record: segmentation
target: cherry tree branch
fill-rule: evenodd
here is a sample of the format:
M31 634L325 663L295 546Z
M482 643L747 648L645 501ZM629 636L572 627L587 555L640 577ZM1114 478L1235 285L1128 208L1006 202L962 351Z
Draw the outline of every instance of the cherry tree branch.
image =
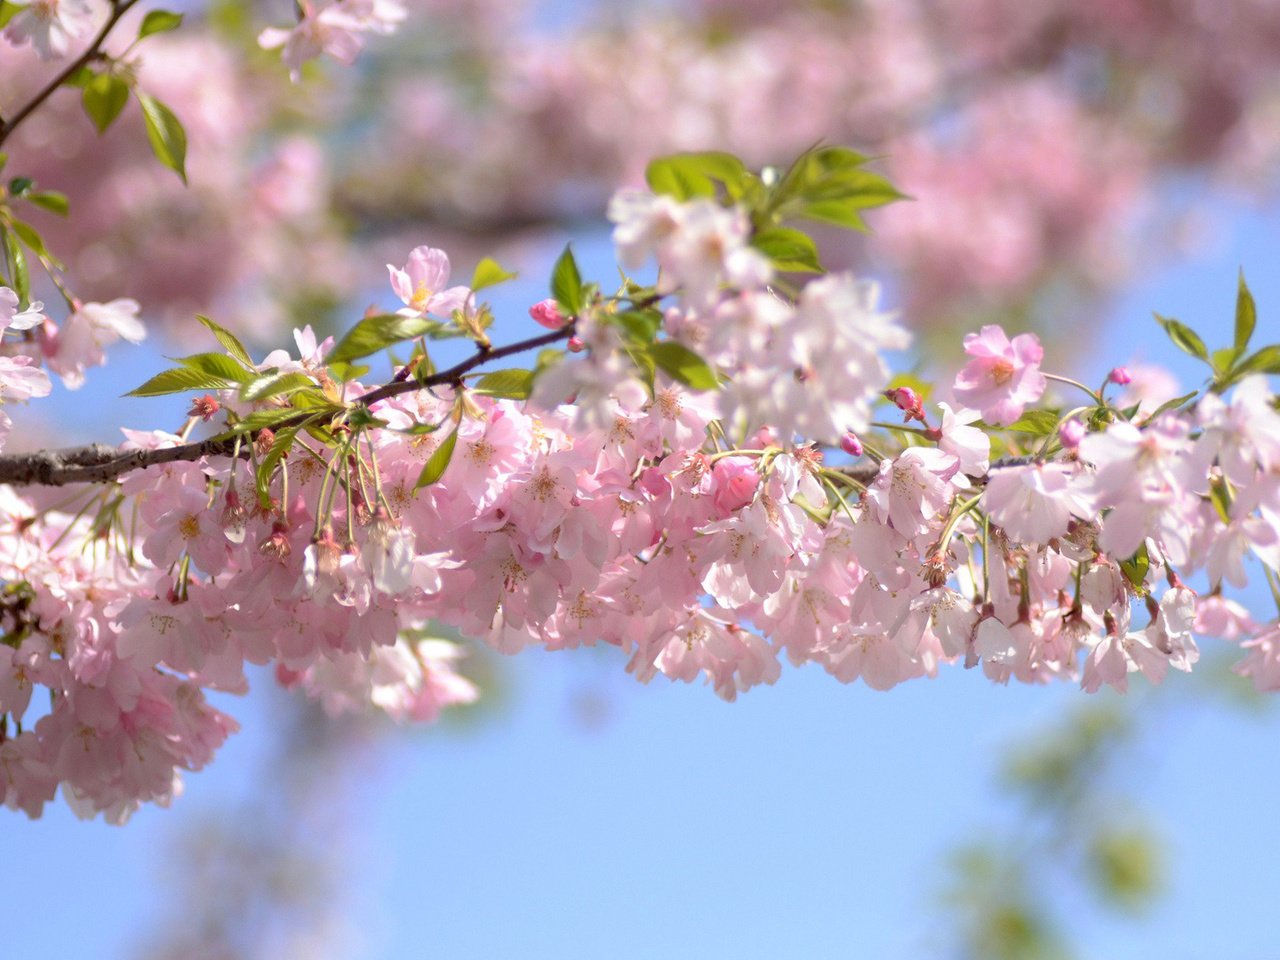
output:
M86 50L59 73L12 117L7 120L0 119L0 146L20 124L71 77L93 60L101 55L101 47L112 30L127 11L136 4L138 0L112 0L110 15Z
M0 456L0 484L58 486L78 483L106 483L132 471L166 463L195 461L208 456L231 456L235 449L235 438L197 441L159 449L123 450L100 444ZM501 347L479 346L474 354L453 366L418 380L413 377L385 384L357 399L353 404L367 408L380 401L428 387L448 385L460 387L465 374L487 363L566 339L573 334L573 325ZM294 421L286 420L276 425L275 430L292 425ZM301 413L299 422L309 414Z

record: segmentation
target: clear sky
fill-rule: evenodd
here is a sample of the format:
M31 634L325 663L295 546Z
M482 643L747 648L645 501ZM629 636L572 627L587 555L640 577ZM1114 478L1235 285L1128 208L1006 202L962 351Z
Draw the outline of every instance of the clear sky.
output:
M529 654L501 662L506 696L467 727L399 731L373 748L355 776L324 785L351 830L339 905L354 939L345 955L375 958L567 958L914 957L944 954L949 938L938 907L948 850L995 830L1014 836L1028 827L994 783L1003 749L1089 699L1074 688L997 688L975 672L945 668L937 681L917 680L886 693L839 684L816 669L785 669L780 682L725 705L701 685L635 685L612 650ZM1120 923L1068 889L1056 900L1087 956L1242 959L1277 955L1273 898L1280 875L1280 820L1271 811L1280 789L1280 710L1250 715L1193 698L1166 713L1131 752L1121 780L1169 841L1170 886L1152 914L1139 924ZM145 809L124 829L77 821L58 803L38 823L0 810L0 863L10 869L0 905L0 958L129 958L160 917L173 915L173 862L191 822L276 786L263 771L270 749L270 697L226 701L244 726L207 771L186 776L187 792L171 811ZM1217 206L1218 237L1193 256L1137 282L1114 307L1109 323L1089 327L1088 370L1063 370L1096 382L1112 364L1135 357L1173 365L1190 390L1195 375L1150 319L1153 308L1197 326L1212 349L1228 339L1238 266L1244 266L1260 307L1259 335L1273 341L1280 330L1280 236L1275 215ZM107 370L76 397L61 393L44 408L109 441L110 419L84 421L84 398L108 398L146 378L159 354L117 349ZM502 298L512 312L545 294L540 280L557 251L549 246L523 286ZM130 401L124 415L138 428L176 420L173 403ZM586 243L585 272L608 276L608 249L595 238ZM1271 614L1255 593L1256 612Z

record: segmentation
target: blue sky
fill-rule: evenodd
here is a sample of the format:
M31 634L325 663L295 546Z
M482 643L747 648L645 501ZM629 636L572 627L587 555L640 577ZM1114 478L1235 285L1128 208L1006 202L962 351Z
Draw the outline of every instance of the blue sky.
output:
M1004 748L1088 699L1075 688L1001 688L960 669L884 693L838 684L816 669L785 669L780 682L725 705L702 686L636 685L611 650L528 654L500 662L505 696L468 726L399 731L370 747L356 776L323 785L350 828L340 900L354 938L342 956L467 958L849 956L904 958L943 953L949 937L937 907L947 851L992 829L1014 835L1027 828L993 779ZM1280 786L1275 750L1280 713L1247 714L1190 697L1143 737L1122 780L1171 843L1168 894L1142 924L1121 924L1067 890L1059 903L1087 957L1254 958L1276 951L1270 906L1280 873L1280 821L1269 810ZM256 791L271 791L272 699L259 693L226 703L245 726L207 771L186 777L187 791L171 811L145 809L124 829L77 821L59 804L35 824L7 811L0 820L0 862L13 868L0 907L6 956L128 958L160 917L172 915L172 860L188 826ZM1135 356L1173 366L1190 390L1198 374L1154 326L1151 310L1175 315L1198 328L1212 348L1229 339L1237 269L1243 264L1260 307L1259 336L1278 340L1280 234L1274 214L1219 204L1216 238L1193 256L1136 282L1091 331L1083 371L1045 365L1096 382L1113 363ZM156 368L158 352L115 352L112 366L87 388L96 402L128 389ZM85 395L55 397L46 408L95 438L111 440L110 413L94 423L83 419ZM549 246L527 283L502 298L511 313L544 294L540 281L558 250ZM134 426L178 422L174 403L130 401L124 414ZM584 244L585 273L609 277L608 249L596 236Z

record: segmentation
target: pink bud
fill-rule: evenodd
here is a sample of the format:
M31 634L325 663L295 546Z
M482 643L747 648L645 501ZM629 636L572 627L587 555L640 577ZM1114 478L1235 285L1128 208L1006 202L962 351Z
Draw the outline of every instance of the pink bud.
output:
M581 338L575 335L570 338L567 343L567 347L570 352L577 353L581 352L586 349L586 344Z
M908 421L914 419L924 420L923 406L921 399L917 393L910 387L901 387L885 391L883 395L901 409L905 415L904 419Z
M1127 367L1121 366L1113 369L1109 374L1107 378L1109 382L1122 386L1128 385L1132 381L1132 376Z
M1077 420L1073 418L1063 423L1059 429L1059 438L1065 448L1073 450L1077 448L1087 432L1084 425Z
M864 449L862 443L852 431L844 433L840 441L841 450L854 457L858 457L862 456Z
M556 300L548 298L532 306L529 310L530 316L538 323L546 328L555 330L563 328L569 321L560 311Z

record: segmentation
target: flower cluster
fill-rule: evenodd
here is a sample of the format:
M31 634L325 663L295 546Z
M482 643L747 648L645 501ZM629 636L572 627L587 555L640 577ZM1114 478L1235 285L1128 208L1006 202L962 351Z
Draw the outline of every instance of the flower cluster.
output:
M555 266L551 297L528 310L544 333L504 348L492 345L478 291L511 276L491 260L452 288L447 254L422 245L388 273L399 311L367 316L337 342L298 330L296 355L278 349L257 363L230 331L204 319L227 353L189 356L134 391L146 396L198 389L184 434L130 432L121 459L52 464L34 480L105 480L108 485L0 494L0 791L6 804L37 816L59 787L75 811L121 821L142 802L169 802L181 771L201 768L236 725L204 693L246 690L246 664L274 664L276 677L339 712L374 705L398 719L427 720L478 692L455 668L461 651L443 632L504 651L617 646L636 679L706 680L723 699L780 678L782 657L882 690L951 665L980 668L995 682L1064 680L1124 690L1135 672L1155 682L1198 661L1197 633L1237 640L1248 652L1237 668L1264 689L1280 688L1280 639L1222 593L1244 584L1253 560L1280 591L1280 414L1266 378L1277 348L1247 354L1255 310L1242 281L1235 348L1215 361L1208 390L1148 410L1107 399L1106 389L1135 379L1118 367L1098 391L1044 371L1039 339L988 326L964 340L970 359L937 403L922 383L893 385L886 356L909 342L870 284L845 274L824 275L791 292L782 274L817 262L799 230L759 224L765 212L809 202L859 204L856 155L826 147L771 185L717 155L674 157L651 174L664 191L627 191L611 207L620 261L633 269L659 265L651 286L627 278L612 296L582 278L570 249ZM5 396L24 398L49 390L34 350L72 386L112 338L140 339L133 301L78 305L59 329L33 305L0 295L2 315L33 352L0 369ZM369 384L355 361L406 342L414 352L388 384ZM476 355L445 371L431 364L428 337L469 337ZM492 361L541 346L536 370L472 371ZM1041 407L1051 380L1085 392L1081 407ZM217 422L224 433L203 445L185 436L198 421ZM1169 334L1195 350L1195 334L1167 319ZM900 424L874 420L876 404L903 415ZM732 194L760 197L755 209L718 193Z

